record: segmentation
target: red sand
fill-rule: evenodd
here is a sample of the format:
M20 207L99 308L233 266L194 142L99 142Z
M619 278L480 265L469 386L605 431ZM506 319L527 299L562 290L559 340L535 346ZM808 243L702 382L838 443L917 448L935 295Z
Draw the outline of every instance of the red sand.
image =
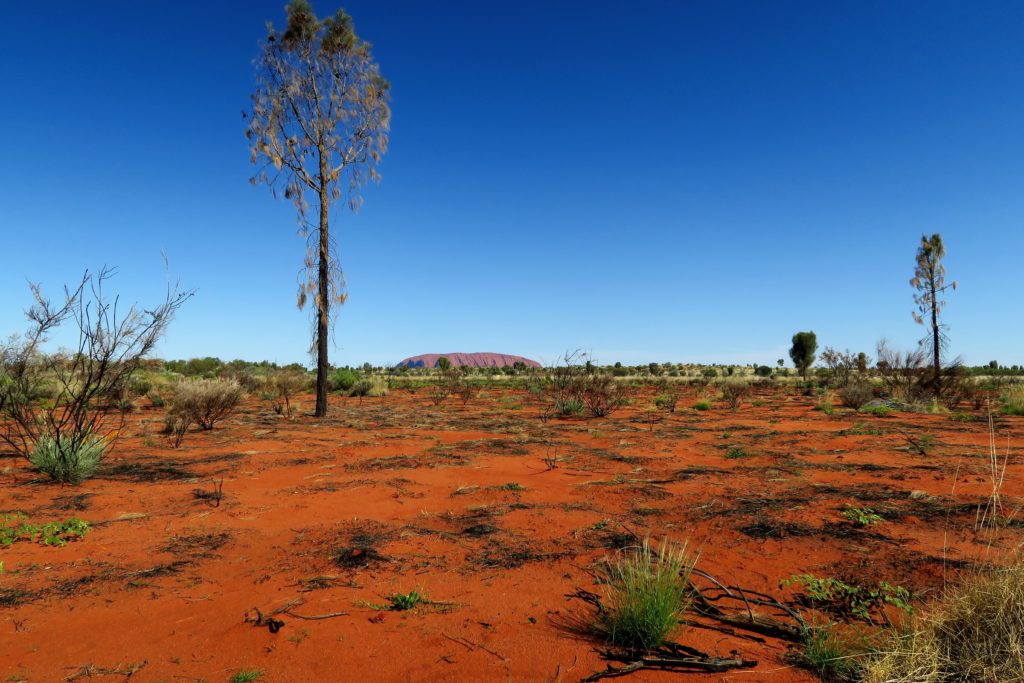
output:
M432 407L425 392L398 391L383 399L334 399L331 418L283 420L254 400L212 432L190 433L178 451L157 434L163 412L149 408L137 411L100 475L75 489L46 483L14 457L0 459L0 512L24 511L37 524L80 516L96 525L89 537L60 548L21 542L0 550L0 670L8 681L55 681L135 669L134 681L226 681L239 669L260 669L266 681L575 681L604 668L596 646L564 628L567 617L588 615L586 604L565 597L577 587L599 591L587 569L625 532L689 541L702 552L698 566L729 582L792 599L779 581L798 573L901 584L920 596L941 586L955 560L975 561L987 551L974 531L974 506L988 493L986 423L955 421L944 415L901 414L885 417L815 412L809 400L786 393L763 394L734 414L718 405L709 412L692 411L693 396L684 398L675 414L652 411L649 391L609 418L540 420L541 403L526 393L491 388L465 408L457 402ZM739 653L760 662L754 670L709 675L638 672L628 681L812 681L815 677L784 662L785 642L741 640L714 630L681 629L677 640L713 654ZM294 602L294 614L348 614L315 621L280 615L286 625L276 634L243 620L254 607L268 614ZM390 593L419 590L440 604L402 613L375 609ZM847 504L874 508L889 520L866 531L855 530L840 514ZM1016 455L1024 443L1022 418L1002 418L997 427L1000 445ZM340 551L369 543L378 555L368 567L344 568L334 562ZM1011 459L1003 492L1011 503L1022 493L1022 467ZM902 432L935 437L925 456L912 450ZM1019 530L1008 527L990 554L1020 543ZM208 497L223 477L223 501L215 508ZM557 455L559 467L546 471L544 457ZM936 497L930 501L910 498L914 490ZM737 446L749 457L725 458Z

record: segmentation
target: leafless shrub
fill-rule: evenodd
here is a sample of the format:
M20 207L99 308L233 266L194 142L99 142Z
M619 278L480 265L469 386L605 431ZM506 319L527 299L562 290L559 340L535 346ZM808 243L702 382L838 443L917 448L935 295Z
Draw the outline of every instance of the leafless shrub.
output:
M131 401L123 400L132 376L166 330L175 313L193 293L168 285L164 301L152 309L133 306L123 311L118 297L110 298L103 289L116 271L105 267L96 274L86 272L75 287L65 287L63 300L55 304L45 297L37 285L29 285L35 302L27 313L31 325L25 334L0 345L0 414L3 418L0 438L16 452L29 460L39 444L46 443L59 466L52 471L76 473L76 463L101 440L109 446L122 427ZM78 335L76 348L47 354L42 349L52 334L69 321Z
M828 369L833 387L844 388L852 382L864 377L871 362L870 357L863 353L855 353L848 351L839 351L827 346L820 356L820 359Z

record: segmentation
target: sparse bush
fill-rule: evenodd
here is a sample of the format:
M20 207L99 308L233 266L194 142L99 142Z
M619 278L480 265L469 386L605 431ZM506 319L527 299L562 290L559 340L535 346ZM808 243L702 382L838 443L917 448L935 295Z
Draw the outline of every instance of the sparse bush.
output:
M874 391L869 383L862 381L852 381L838 391L842 405L849 408L859 409L867 403L874 399Z
M722 383L720 387L722 398L729 406L733 410L737 410L742 399L750 394L751 388L749 382L730 380Z
M305 373L286 370L282 370L271 375L268 382L270 392L275 398L275 411L287 417L291 416L293 411L291 401L294 396L308 387L309 379Z
M598 614L595 626L610 644L632 650L645 651L656 648L665 643L677 628L680 616L688 607L692 599L688 579L696 558L688 552L686 544L678 546L664 540L656 553L651 547L649 539L644 539L641 545L617 560L605 561L600 577L605 585L606 608Z
M102 459L108 444L103 438L90 435L86 435L83 439L77 440L70 436L52 437L44 434L36 443L29 457L31 464L58 482L76 485L93 475Z
M678 392L670 390L657 396L654 401L656 407L671 413L675 412L676 407L678 400Z
M602 417L608 415L624 403L625 391L612 376L602 374L595 374L586 378L582 386L581 397L583 402L591 414L596 417Z
M179 382L175 388L168 417L184 418L190 423L194 423L204 430L212 430L216 423L234 411L242 396L242 391L237 381L230 379L198 379Z
M893 632L891 642L875 657L868 662L863 680L867 683L887 683L894 681L917 683L945 683L954 681L1003 682L1024 682L1024 567L1017 565L1006 569L998 569L971 577L958 587L951 589L903 632Z

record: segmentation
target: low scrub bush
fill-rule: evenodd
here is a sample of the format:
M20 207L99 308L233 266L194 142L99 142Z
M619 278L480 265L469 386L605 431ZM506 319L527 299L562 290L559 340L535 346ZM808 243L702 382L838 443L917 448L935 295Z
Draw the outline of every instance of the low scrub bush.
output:
M234 411L242 397L242 390L238 382L232 379L199 379L179 382L175 387L168 418L178 418L197 425L204 430L212 430L216 422L222 420Z
M1001 397L1004 412L1009 415L1024 416L1024 384L1016 384L1007 388Z
M350 392L359 379L354 371L344 368L339 368L330 373L329 378L329 383L332 391L341 392Z
M747 381L724 381L720 386L720 391L722 398L732 410L737 410L742 399L750 394L751 390L751 386Z
M893 633L891 640L878 655L868 661L863 678L866 683L887 683L891 681L918 683L945 683L955 681L1002 682L1024 682L1024 567L1018 565L1007 569L999 569L971 577L960 586L951 589L903 631Z
M56 482L76 485L92 476L99 465L107 449L107 441L99 436L87 435L80 439L69 436L57 436L44 435L39 438L29 456L29 460L34 467L48 475Z
M602 417L608 415L616 409L624 404L625 396L625 391L614 378L608 375L598 374L587 377L583 384L581 395L582 400L591 414L596 417Z
M843 406L855 409L859 409L875 398L873 389L869 383L861 381L855 381L848 384L839 390L840 400Z
M700 400L693 405L693 409L700 411L706 411L710 409L711 405L710 401L704 400Z
M686 544L678 546L664 540L657 551L652 549L649 539L645 539L640 546L616 560L606 561L600 572L600 577L605 585L606 604L594 625L610 644L632 650L645 651L659 647L671 638L678 625L681 614L687 609L692 601L688 578L696 559L688 550Z

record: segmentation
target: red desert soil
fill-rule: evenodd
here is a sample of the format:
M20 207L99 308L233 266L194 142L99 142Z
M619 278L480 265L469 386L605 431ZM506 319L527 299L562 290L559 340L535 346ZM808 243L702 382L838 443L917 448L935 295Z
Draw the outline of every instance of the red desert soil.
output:
M238 669L262 669L265 681L576 681L604 668L597 644L572 634L566 624L589 613L586 604L566 596L578 587L599 592L587 568L640 535L689 541L701 551L699 566L726 582L794 599L778 582L797 573L900 584L923 596L987 552L974 530L976 508L987 494L987 425L979 412L968 422L945 415L895 414L885 417L813 410L811 400L783 391L758 395L735 413L717 404L708 412L693 411L691 394L674 414L651 411L652 393L638 390L632 405L604 419L540 419L542 404L528 393L491 388L470 404L431 405L426 394L399 390L382 399L335 399L330 419L282 419L254 399L212 432L192 432L176 451L158 433L163 411L146 407L133 414L121 440L97 476L76 488L48 484L12 455L0 459L0 512L24 511L35 524L82 516L96 527L86 538L58 548L20 541L0 550L0 670L7 681L119 680L136 668L132 681L226 681ZM711 654L739 653L760 663L752 670L705 675L641 671L628 677L634 681L812 681L813 676L784 662L787 643L769 638L762 643L699 627L683 627L677 639ZM404 613L376 609L392 592L424 591L436 604ZM1024 444L1024 419L997 420L999 445L1016 455ZM847 504L874 508L888 521L864 531L840 515ZM291 605L279 633L244 621L255 607L267 615ZM1012 503L1022 494L1022 465L1011 459L1004 491ZM989 552L996 557L1020 543L1019 529L1007 527ZM223 501L215 507L210 496L223 478ZM925 455L913 448L904 434L927 444ZM340 612L346 615L317 620L296 618ZM557 469L547 470L544 457L558 457ZM738 447L744 457L725 457Z

